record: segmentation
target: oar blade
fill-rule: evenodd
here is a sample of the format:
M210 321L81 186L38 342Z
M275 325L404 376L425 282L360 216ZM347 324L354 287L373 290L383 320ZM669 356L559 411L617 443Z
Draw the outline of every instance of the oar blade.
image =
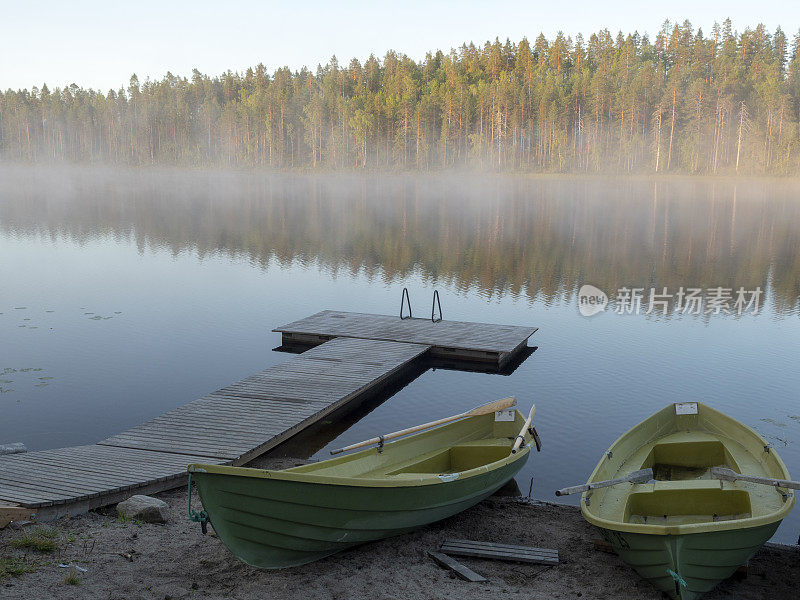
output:
M653 469L649 468L632 472L624 477L589 483L582 485L567 487L556 491L554 495L559 496L585 492L591 490L603 488L624 483L646 483L654 478Z
M650 481L654 478L654 473L652 468L647 468L630 473L626 480L632 483L642 483Z
M739 476L739 474L732 470L724 467L711 467L710 472L712 478L728 481L735 481Z
M488 414L513 407L517 402L514 396L509 397L491 402L473 409L467 413L467 416L476 416Z

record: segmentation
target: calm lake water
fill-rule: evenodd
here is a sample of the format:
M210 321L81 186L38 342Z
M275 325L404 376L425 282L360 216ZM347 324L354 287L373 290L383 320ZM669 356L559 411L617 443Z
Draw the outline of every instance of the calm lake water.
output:
M796 478L800 476L800 370L800 183L782 181L635 180L534 178L289 176L166 171L146 172L91 169L4 169L0 179L0 443L21 441L32 450L92 443L286 359L271 328L325 309L398 314L402 287L408 287L416 316L426 316L434 289L440 290L444 319L538 326L530 344L538 349L509 376L429 369L348 427L331 427L292 451L324 458L330 448L462 411L503 396L516 395L525 411L534 402L545 449L533 457L517 481L525 494L534 476L534 496L551 500L556 487L582 483L610 443L626 429L672 401L704 401L755 428L776 447ZM579 314L577 289L588 282L614 298L620 288L668 289L721 287L736 290L763 290L758 314L660 314L615 314L616 303L590 319ZM800 532L800 508L779 529L777 540L794 543Z

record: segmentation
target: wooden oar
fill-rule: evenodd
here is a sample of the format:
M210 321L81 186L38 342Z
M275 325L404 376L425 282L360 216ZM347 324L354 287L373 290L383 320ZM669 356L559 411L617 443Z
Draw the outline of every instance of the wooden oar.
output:
M512 396L477 407L467 412L398 431L373 438L338 449L330 451L332 455L358 448L378 443L382 443L387 440L396 438L453 421L468 417L483 415L510 408L516 404L516 399Z
M775 487L781 487L789 489L800 490L800 482L787 480L774 479L740 474L730 469L722 467L712 467L710 471L713 478L729 481L733 481L740 480L753 483Z
M653 479L653 469L646 469L635 471L625 477L607 480L564 488L556 491L554 495L560 496L583 492L600 488L604 488L623 483L642 483Z
M516 438L514 445L512 448L511 453L513 454L517 452L524 441L525 437L524 436L525 432L531 427L531 423L535 412L535 405L533 405L525 422L519 434Z

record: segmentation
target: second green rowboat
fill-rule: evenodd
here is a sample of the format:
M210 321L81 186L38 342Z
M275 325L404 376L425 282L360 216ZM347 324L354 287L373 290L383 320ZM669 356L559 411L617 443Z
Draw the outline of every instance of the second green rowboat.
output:
M748 560L773 534L794 505L794 493L791 489L738 481L723 481L712 477L712 467L721 467L754 477L788 480L790 475L780 457L758 433L741 423L701 403L682 403L668 406L622 435L609 449L590 476L589 483L621 478L643 469L652 469L654 480L646 483L625 483L584 492L581 507L584 517L598 528L617 553L644 578L674 599L693 600L710 590Z

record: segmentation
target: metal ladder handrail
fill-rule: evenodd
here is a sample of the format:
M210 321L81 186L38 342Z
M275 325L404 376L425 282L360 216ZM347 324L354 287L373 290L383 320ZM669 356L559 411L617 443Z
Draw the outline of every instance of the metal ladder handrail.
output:
M412 312L409 294L407 288L404 287L401 298L401 303L400 316L401 320L408 319L412 318ZM403 314L403 309L407 299L408 305L408 316L404 317Z
M431 315L431 319L433 323L437 323L442 321L442 312L440 300L438 290L434 290L432 309ZM435 312L437 304L438 304L439 315L438 318L435 318Z

